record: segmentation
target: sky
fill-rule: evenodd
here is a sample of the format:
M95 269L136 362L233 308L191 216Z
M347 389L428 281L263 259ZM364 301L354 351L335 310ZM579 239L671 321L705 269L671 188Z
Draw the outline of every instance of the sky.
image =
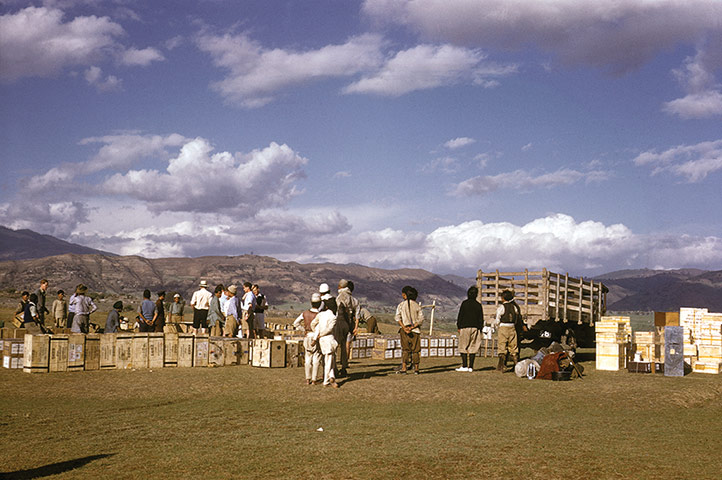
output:
M367 0L363 1L199 0L67 0L27 1L7 0L0 2L0 224L15 229L25 228L112 253L150 257L257 254L301 262L355 263L384 268L410 267L469 276L481 270L545 269L588 276L624 269L722 268L722 2L715 0Z

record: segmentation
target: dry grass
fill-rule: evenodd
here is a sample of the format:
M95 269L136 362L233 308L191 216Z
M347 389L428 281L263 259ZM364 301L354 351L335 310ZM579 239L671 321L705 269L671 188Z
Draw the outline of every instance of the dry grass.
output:
M722 376L694 374L684 378L596 371L588 361L586 378L569 382L530 381L492 371L494 361L485 358L476 366L485 369L471 374L455 373L456 359L438 359L422 362L423 376L392 374L393 362L369 360L352 364L352 376L337 390L304 384L302 369L262 369L243 367L110 371L32 375L0 369L0 471L36 479L38 474L56 473L52 478L303 478L472 478L719 478L722 429Z

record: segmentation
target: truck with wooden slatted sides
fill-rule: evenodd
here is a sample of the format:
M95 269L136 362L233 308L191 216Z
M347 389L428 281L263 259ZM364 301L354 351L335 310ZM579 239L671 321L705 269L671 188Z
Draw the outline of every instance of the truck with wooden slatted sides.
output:
M550 331L553 335L568 343L572 335L579 346L592 346L594 341L594 324L606 313L606 296L608 289L601 282L572 277L568 273L560 274L544 269L540 271L506 272L484 272L479 269L477 275L478 299L483 307L485 320L494 319L498 306L503 303L501 293L505 290L510 290L514 293L516 302L519 306L525 323L529 330L522 335L527 345L534 342L542 332Z

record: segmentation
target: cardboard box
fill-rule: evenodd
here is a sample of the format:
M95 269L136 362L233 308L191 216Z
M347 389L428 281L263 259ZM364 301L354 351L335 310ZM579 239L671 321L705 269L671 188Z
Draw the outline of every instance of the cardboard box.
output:
M252 342L253 346L252 359L251 365L255 367L274 368L281 368L285 367L286 357L286 342L282 340L254 339Z
M219 367L225 365L225 347L223 337L210 337L209 340L208 367Z
M50 336L50 342L49 349L50 347L49 370L51 372L63 372L67 371L68 363L68 334L54 334Z
M179 333L164 333L164 343L163 356L164 354L163 365L165 367L178 367L179 351L178 343Z
M133 368L133 342L134 334L130 333L118 333L116 336L116 345L115 349L116 355L116 369L124 369Z
M658 327L671 326L680 326L680 312L654 312L654 325Z
M148 337L148 333L137 333L133 335L132 342L132 360L131 364L133 369L144 369L148 368L149 364Z
M68 360L67 371L80 371L84 370L85 354L85 334L79 333L73 333L68 335Z
M108 333L100 335L100 369L116 369L116 341L117 333Z
M208 367L209 363L209 336L205 335L196 335L194 342L194 350L193 367Z
M87 334L85 337L85 353L84 370L100 370L100 334Z
M195 336L191 334L178 334L178 361L177 363L178 367L192 367L194 358L194 344Z

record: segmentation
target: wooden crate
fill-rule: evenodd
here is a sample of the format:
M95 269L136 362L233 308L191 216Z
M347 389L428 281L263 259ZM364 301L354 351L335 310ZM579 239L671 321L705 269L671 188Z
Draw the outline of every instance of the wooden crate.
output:
M611 343L596 343L596 369L598 370L617 371L626 367L627 346L625 344Z
M100 335L100 369L116 369L116 341L117 333L108 333Z
M68 335L68 360L67 371L80 371L84 370L85 354L85 334L79 333L73 333Z
M304 366L304 349L302 341L296 340L286 340L286 366L292 368ZM352 351L355 358L359 358L358 355L360 348L356 348Z
M133 369L147 369L149 364L148 337L148 333L137 333L133 335L132 342L132 357L131 364Z
M100 334L87 334L85 337L85 357L84 370L100 370Z
M68 363L68 334L54 334L50 336L50 342L49 346L50 350L49 361L49 372L63 372L67 371Z
M164 367L178 367L179 352L178 333L164 333Z
M115 349L116 355L116 369L124 369L133 368L133 340L134 334L130 333L118 333L116 337L116 345Z
M23 371L27 373L49 373L50 335L34 335L26 334L24 341L24 354Z
M701 373L716 374L722 373L722 363L717 362L713 362L695 361L693 364L693 372L697 373Z
M228 366L233 365L238 365L240 360L240 339L236 338L228 337L224 337L222 340L222 344L224 352L224 365Z
M272 368L281 368L285 367L286 357L286 343L282 340L258 339L252 341L253 346L252 359L251 365L255 367Z
M654 312L654 325L658 327L673 326L680 326L680 312Z
M194 350L193 367L208 367L209 363L209 335L196 335L194 342Z
M217 367L225 365L225 347L223 337L209 337L208 365L210 367Z
M148 333L148 367L152 369L155 368L164 368L164 333Z
M177 363L178 367L193 367L194 351L194 344L195 336L191 334L178 334L178 361Z

